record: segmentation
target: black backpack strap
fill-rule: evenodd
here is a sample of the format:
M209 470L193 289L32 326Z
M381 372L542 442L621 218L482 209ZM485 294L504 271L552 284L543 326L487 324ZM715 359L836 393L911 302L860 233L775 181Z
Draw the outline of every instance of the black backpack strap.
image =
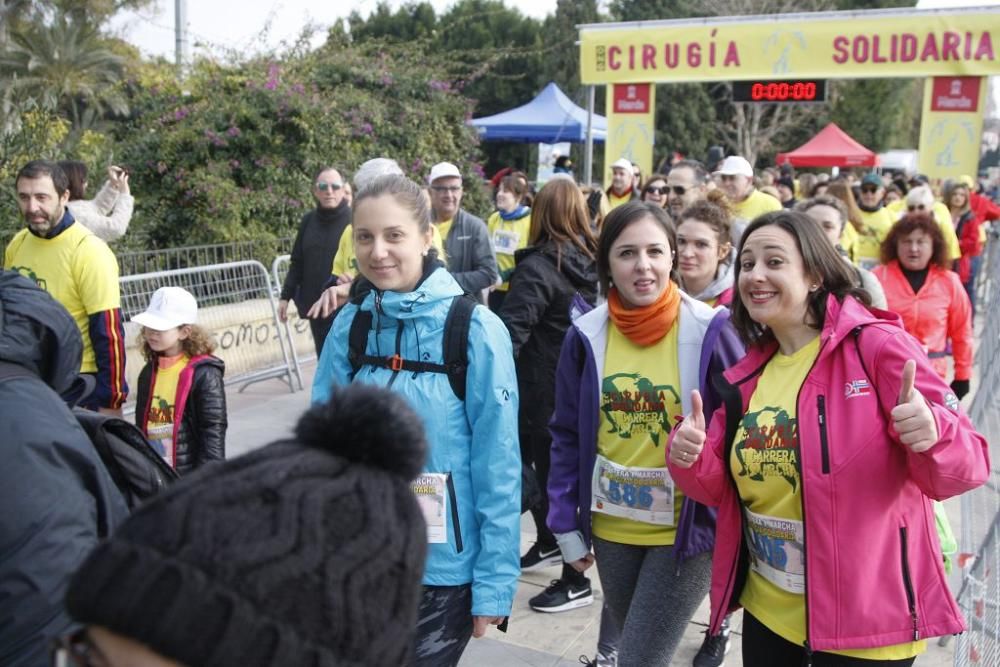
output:
M471 296L465 295L454 298L445 320L442 344L444 364L402 358L399 354L383 357L366 354L368 332L372 324L372 312L360 310L356 312L349 331L349 359L352 369L352 377L365 365L389 369L395 371L444 373L448 376L452 390L459 399L464 401L468 363L468 344L471 319L477 303Z
M471 296L466 295L454 298L449 310L444 327L443 348L444 364L454 393L460 400L465 401L468 363L468 347L470 324L477 303Z
M367 342L367 337L372 325L372 312L359 309L354 315L349 332L348 345L348 356L352 369L352 378L365 363Z

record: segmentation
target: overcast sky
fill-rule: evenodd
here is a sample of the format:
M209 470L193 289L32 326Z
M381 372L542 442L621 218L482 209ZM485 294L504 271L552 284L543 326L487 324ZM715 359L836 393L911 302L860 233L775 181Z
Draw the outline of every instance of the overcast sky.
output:
M319 28L320 35L339 18L345 18L354 8L366 15L377 6L378 0L318 2L314 0L243 0L239 3L216 0L187 0L189 38L192 56L209 51L219 52L228 49L246 54L266 48L278 48L295 40L305 26L311 23ZM174 58L174 0L157 0L151 9L140 13L125 13L114 21L114 29L122 37L138 46L144 54ZM515 7L526 15L542 18L555 10L556 0L504 0L508 6ZM922 8L997 5L1000 0L920 0L917 5ZM455 0L429 0L440 14ZM404 4L402 0L390 0L389 4L394 7Z
M320 28L322 33L340 18L346 18L354 9L367 16L377 5L379 0L317 2L313 0L243 0L239 3L214 0L187 0L189 35L192 56L205 51L201 45L237 50L245 53L260 49L262 45L279 49L282 43L294 42L305 26L311 23ZM151 9L140 13L126 12L114 21L115 31L128 41L135 44L147 55L161 55L173 60L175 45L174 24L175 0L157 0ZM505 0L505 4L533 17L542 18L555 9L556 0ZM439 14L452 4L454 0L429 0ZM389 5L396 7L404 3L399 0L390 0Z

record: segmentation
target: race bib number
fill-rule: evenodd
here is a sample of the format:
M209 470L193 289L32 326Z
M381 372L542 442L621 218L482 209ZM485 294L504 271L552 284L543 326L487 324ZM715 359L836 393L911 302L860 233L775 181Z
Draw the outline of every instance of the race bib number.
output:
M173 462L170 455L172 448L173 424L167 423L165 424L147 425L147 436L149 441L153 447L167 463L173 466Z
M427 527L428 542L432 544L447 543L447 475L440 473L422 473L411 484L411 488L422 511Z
M804 555L803 522L795 520L759 515L745 509L747 539L750 555L751 567L756 573L784 591L795 594L804 594Z
M642 468L621 466L598 454L596 459L592 483L592 498L591 511L650 524L669 526L674 525L674 485L666 468Z
M495 252L504 254L513 255L519 247L520 234L514 231L496 230L493 235L493 244Z

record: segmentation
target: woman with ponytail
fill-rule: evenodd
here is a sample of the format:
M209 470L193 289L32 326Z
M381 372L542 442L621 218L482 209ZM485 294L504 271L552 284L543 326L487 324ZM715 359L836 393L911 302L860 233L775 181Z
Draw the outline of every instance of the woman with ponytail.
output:
M637 200L619 206L607 216L599 238L597 260L599 279L608 302L575 319L566 334L556 373L555 411L549 427L552 437L548 525L557 538L564 561L581 573L598 560L606 601L622 631L618 660L619 666L669 664L687 624L708 591L714 535L714 514L676 490L666 470L665 443L674 421L689 410L691 391L703 391L706 415L719 403L709 379L742 356L742 349L723 307L714 309L682 293L675 280L675 232L664 209Z

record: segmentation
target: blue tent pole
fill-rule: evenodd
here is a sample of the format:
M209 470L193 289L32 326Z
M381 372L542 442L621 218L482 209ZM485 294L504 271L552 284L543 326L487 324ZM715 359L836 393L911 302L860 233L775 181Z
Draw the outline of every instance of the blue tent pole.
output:
M593 167L593 122L595 103L595 87L591 84L588 91L588 105L587 128L586 142L585 163L585 178L583 182L588 186L592 185Z

